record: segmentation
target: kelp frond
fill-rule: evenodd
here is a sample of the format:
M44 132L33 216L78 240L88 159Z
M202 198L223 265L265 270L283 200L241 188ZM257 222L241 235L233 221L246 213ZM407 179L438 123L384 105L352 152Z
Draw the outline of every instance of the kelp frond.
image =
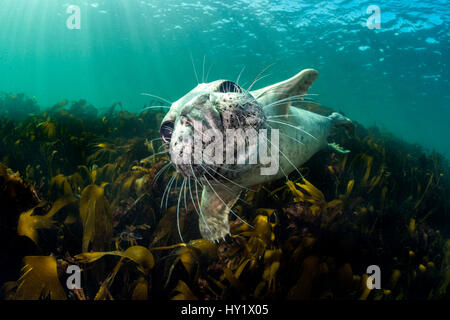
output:
M16 293L16 299L21 300L36 300L41 299L64 300L66 299L66 294L58 278L57 269L57 262L55 258L51 256L29 256L24 258L24 266L22 270L22 274L18 281L19 284Z

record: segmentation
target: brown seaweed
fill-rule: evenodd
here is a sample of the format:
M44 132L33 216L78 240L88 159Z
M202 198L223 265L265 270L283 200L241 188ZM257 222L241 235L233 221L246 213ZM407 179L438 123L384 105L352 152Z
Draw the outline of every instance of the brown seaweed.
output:
M406 299L448 299L450 295L450 241L449 206L450 185L448 161L439 154L424 152L419 146L408 144L375 128L366 129L357 124L353 136L341 131L333 138L353 152L343 155L323 150L300 168L303 178L294 172L287 181L276 181L243 194L244 201L233 208L251 227L236 219L231 222L231 236L218 244L199 238L195 209L191 203L180 209L180 227L187 242L181 244L176 228L177 221L175 197L169 196L167 209L159 204L171 172L164 173L155 182L155 176L167 161L158 151L158 120L163 115L150 112L136 114L117 109L117 102L104 114L99 114L93 106L82 100L71 103L63 100L45 112L36 112L34 104L22 96L18 98L7 97L0 101L9 105L28 103L35 113L12 120L4 116L0 118L0 199L3 207L0 219L2 249L0 263L2 299L155 299L219 299L236 298L401 300ZM382 289L368 290L366 268L374 263L382 269ZM68 265L76 265L82 268L82 289L65 288Z

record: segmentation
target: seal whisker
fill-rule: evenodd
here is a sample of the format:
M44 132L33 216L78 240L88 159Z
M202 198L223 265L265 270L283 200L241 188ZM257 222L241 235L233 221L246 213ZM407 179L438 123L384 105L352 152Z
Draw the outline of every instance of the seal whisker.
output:
M174 103L166 99L159 96L147 93L141 93L141 95L148 96L159 99L164 102L169 103L171 105ZM161 108L169 108L170 110L170 107L166 106L156 106L154 107ZM146 108L150 108L152 107L148 107Z
M289 114L285 114L287 115L282 115L268 116L267 119L277 118L290 117L294 117L301 118L304 116Z
M176 176L174 175L170 181L170 183L168 185L167 194L166 192L165 199L166 197L165 203L165 207L166 211L168 207L168 203L170 192L171 189Z
M302 117L299 115L293 115L287 114L285 115L280 115L268 116L267 119L277 118L290 117Z
M243 186L231 180L225 176L221 174L216 170L208 166L206 166L205 170L207 170L207 168L212 170L213 172L214 173L219 175L223 178L239 187L246 190L256 192L256 190L253 190Z
M298 98L302 99L308 94L298 94L296 95L289 96L281 99L279 99L271 103L274 103L282 101L288 101L293 99L297 99ZM269 104L265 105L267 106L271 104L270 102ZM279 90L281 91L279 92L285 92L283 91Z
M303 99L304 98L298 97L300 98L292 98L279 100L265 106L264 108L269 108L275 106L277 106L288 103L294 104L301 103L306 103L310 102L313 103L312 101L308 101Z
M160 147L159 146L157 150L158 152L161 148L166 147L170 144L168 143L163 143Z
M191 181L191 177L189 177L188 180L189 192L191 197L191 201L193 205L194 209L197 213L200 216L196 205L194 201L193 195L192 192Z
M300 128L288 123L280 121L278 121L267 119L268 122L270 122L282 124L288 126L289 126L303 132L316 140L319 141L318 139L306 131Z
M189 163L191 171L192 171L193 177L196 182L200 183L200 184L203 188L203 185L198 179L196 176L191 163Z
M244 66L241 70L238 76L236 81L235 81L238 86L239 84L239 82L242 74L246 67L245 64Z
M303 179L303 176L298 169L286 155L277 147L268 139L263 136L266 140L267 141L280 152L289 163L299 174ZM286 177L286 179L288 179L287 175L286 175L281 166L280 167L281 171L282 170Z
M196 69L192 54L192 52L190 56L193 68L196 80L197 80L197 84L199 84L199 80Z
M315 103L314 101L304 100L304 95L294 95L296 96L292 96L285 98L277 100L264 106L263 109L266 108L283 103L290 102L303 102L307 101L308 102Z
M294 138L282 132L278 132L281 134L299 143L300 144L305 145L305 144L297 139ZM273 127L268 124L266 125L268 126L272 129L274 129Z
M262 74L276 63L273 63L269 65L264 68L255 78L247 90L247 91L251 91L250 90L255 83Z
M177 218L177 226L178 232L182 243L184 240L182 236L180 227L179 218L179 213L181 198L182 194L182 190L186 182L186 178L184 178L184 179L181 186L179 193L178 201L177 206L176 214Z
M283 93L287 91L284 89L271 89L270 92L273 93ZM298 97L299 95L302 96L306 97L311 96L319 96L319 94L311 93L304 93L297 95Z
M153 184L157 183L156 182L160 177L163 173L165 171L170 167L171 163L172 162L168 162L163 168L158 171L153 180Z
M225 187L225 188L229 190L229 187L228 187L223 183L218 180L212 175L211 174L204 166L200 165L201 169L202 167L206 173L213 179L221 185ZM215 172L214 169L213 172Z
M162 138L160 137L158 138L156 138L149 141L148 143L151 143L158 140L162 140Z
M202 75L202 83L206 82L205 81L205 77L204 79L205 75L205 65L206 55L204 55L203 60Z
M265 75L264 75L260 77L252 83L252 85L246 90L249 91L250 91L251 87L258 82L263 79L272 75L273 74L267 74Z
M224 167L221 167L222 171L223 170L234 172L242 172L242 170L238 170Z
M143 111L146 110L154 109L165 108L170 109L170 107L166 106L148 106L150 107L146 107L142 109Z
M208 67L208 72L207 72L205 81L208 82L208 77L213 65L211 64L209 68Z
M172 176L166 186L162 196L160 207L162 208L163 202L164 204L164 200L167 190L168 192L168 189L173 181L174 177L175 176ZM166 208L167 206L167 201L166 203Z
M165 196L165 195L170 184L174 178L174 176L172 175L167 184L164 190L161 200L160 208L162 208L164 202Z
M166 211L168 208L168 202L171 190L172 187L174 182L175 182L175 189L177 188L178 178L178 174L174 175L174 178L171 183L169 187L168 191L166 195L166 200L165 205Z
M255 99L261 98L261 97L270 92L271 93L278 93L278 94L282 93L286 93L287 90L285 89L273 89L273 88L265 91L256 96L255 95ZM307 93L302 93L304 94L295 95L298 96L308 97L311 96L319 96L319 94ZM288 97L282 99L288 99L292 96Z
M233 192L233 190L224 183L221 182L212 175L210 173L206 168L202 166L202 167L208 175L212 177L219 185L221 185L227 189L230 194L235 194L235 192ZM241 189L244 188L248 190L250 190L250 189L244 187L240 185L233 182L233 184L234 184L241 188ZM247 204L250 205L249 203L239 197L238 199ZM210 168L213 172L219 174L219 173L211 168ZM255 191L253 190L251 190L251 191ZM231 179L230 181L232 182Z
M166 151L157 152L159 153L152 154L152 156L155 156L168 153L170 151L168 150L164 150Z
M250 189L239 184L238 184L222 175L218 172L216 171L212 168L207 166L206 168L202 166L202 167L205 171L210 176L216 181L220 184L224 186L229 192L231 194L235 194L232 189L231 189L225 184L216 179L213 175L211 175L207 169L208 168L212 170L214 174L215 173L218 174L229 181L242 189L247 189L245 190L256 192L256 190ZM237 199L248 205L252 205L240 197Z
M196 198L200 212L203 215L201 208L201 203L199 195L198 185L199 183L201 187L201 184L197 178L195 177L194 176L195 188ZM201 197L201 194L200 195Z
M264 107L264 109L267 108L273 107L285 104L290 102L291 104L291 106L295 107L303 105L309 105L322 106L321 104L311 100L297 99L296 100L280 101L275 102L268 105Z
M186 215L188 212L186 197L187 182L188 178L185 177L183 183L184 183L183 194L184 202L185 210Z
M307 103L305 100L301 99L296 99L294 100L280 101L274 102L264 107L263 110L267 110L269 108L276 107L282 105L290 104L290 106L296 107L302 105L309 104L313 104L315 103ZM315 104L317 105L319 105L320 104Z

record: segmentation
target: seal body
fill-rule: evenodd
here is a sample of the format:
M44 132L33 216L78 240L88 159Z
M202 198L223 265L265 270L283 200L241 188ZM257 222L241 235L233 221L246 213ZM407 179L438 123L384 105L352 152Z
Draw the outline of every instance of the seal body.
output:
M318 75L316 70L306 69L293 77L282 82L251 92L242 89L235 83L225 80L219 80L205 84L201 84L173 104L161 124L162 140L169 144L170 158L178 173L188 180L192 179L202 185L202 197L199 212L199 228L203 237L210 240L219 240L229 234L229 214L243 189L284 177L295 170L320 150L328 146L327 139L335 126L352 122L338 113L334 113L327 117L301 109L290 106L293 101L301 99ZM257 153L263 146L270 147L270 151L277 156L276 168L268 174L262 170L274 165L273 163L242 163L213 161L219 159L230 159L230 152L232 160L249 160L253 152L245 153L244 159L237 153L231 153L228 148L221 148L220 144L229 146L224 133L233 132L259 132L257 131L271 132L270 137L256 138L250 134L245 136L245 146ZM208 156L198 153L198 140L207 141L199 148ZM195 161L202 155L202 161ZM277 135L274 140L274 131Z

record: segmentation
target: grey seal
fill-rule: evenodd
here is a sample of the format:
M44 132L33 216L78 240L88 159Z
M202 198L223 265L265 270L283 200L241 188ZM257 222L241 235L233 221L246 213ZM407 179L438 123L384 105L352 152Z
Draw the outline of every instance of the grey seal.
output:
M253 186L285 177L304 163L320 150L329 146L342 153L348 152L337 145L328 143L328 138L336 126L351 124L351 120L336 112L326 117L291 105L302 100L319 74L315 69L305 69L287 80L253 91L243 89L237 83L227 80L219 80L200 84L171 105L160 126L161 137L168 148L169 157L176 170L183 178L182 187L185 199L188 191L199 217L199 227L202 237L209 240L223 239L229 232L229 215L241 192ZM262 149L268 150L270 146L271 153L278 162L274 164L269 161L250 162L250 157ZM241 155L238 148L231 150L227 147L237 145L238 135L244 133L243 139L247 152ZM192 196L193 188L202 188L201 202L196 205ZM229 145L225 138L227 132L238 132ZM250 132L271 132L262 138L246 134ZM207 160L197 161L201 155L200 151L208 151ZM213 162L217 158L236 161L232 162ZM180 191L178 207L183 193ZM227 146L219 148L220 144Z

